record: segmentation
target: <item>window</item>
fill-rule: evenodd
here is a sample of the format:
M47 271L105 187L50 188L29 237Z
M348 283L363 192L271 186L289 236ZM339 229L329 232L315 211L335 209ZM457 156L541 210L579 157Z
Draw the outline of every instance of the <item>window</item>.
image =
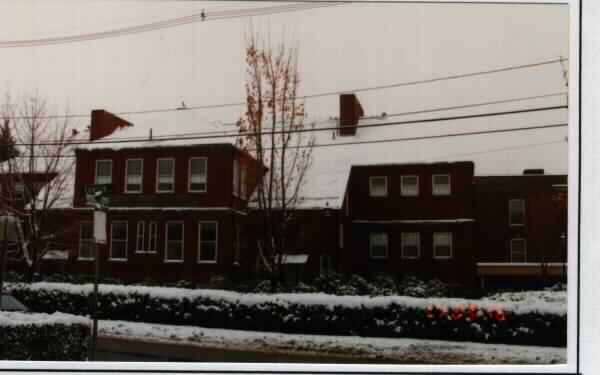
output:
M143 169L143 159L128 159L126 162L126 173L125 192L132 193L142 193Z
M142 221L138 221L137 223L136 236L136 252L145 252L144 246L145 226L144 222Z
M157 248L157 233L158 227L157 222L150 222L149 225L148 243L147 250L149 252L156 252Z
M527 261L526 246L526 239L516 238L511 240L510 245L510 249L511 263L524 263Z
M388 254L388 237L387 233L370 233L370 258L387 258Z
M418 196L419 194L418 176L401 176L401 195L404 196Z
M96 163L95 184L112 184L112 160L97 160Z
M451 195L451 184L450 175L432 175L432 195Z
M174 192L174 169L175 159L158 159L157 164L157 192Z
M233 161L233 194L234 196L238 196L240 191L240 175L239 162L236 158Z
M110 256L110 260L115 260L120 261L127 260L128 229L127 221L113 221L111 224L111 235Z
M376 177L370 177L370 196L373 197L382 197L387 196L387 177L383 176L380 176Z
M199 222L199 236L198 241L199 245L198 252L198 263L217 263L217 222Z
M165 262L183 262L184 236L184 226L183 222L166 222L166 232L165 239L166 237L165 256Z
M435 232L433 235L433 248L434 252L433 257L439 259L447 259L452 258L452 232Z
M403 232L401 236L401 258L414 259L420 257L420 234L417 232Z
M189 183L188 190L191 192L207 192L207 158L191 158L189 164Z
M241 231L240 224L236 224L235 226L234 239L234 247L235 245L234 254L234 259L233 264L235 265L239 265L240 263L241 249L241 237L240 239Z
M94 241L93 232L93 224L90 222L85 222L80 224L79 249L79 260L93 260L95 257Z
M510 199L509 202L509 225L525 225L525 200L521 199Z

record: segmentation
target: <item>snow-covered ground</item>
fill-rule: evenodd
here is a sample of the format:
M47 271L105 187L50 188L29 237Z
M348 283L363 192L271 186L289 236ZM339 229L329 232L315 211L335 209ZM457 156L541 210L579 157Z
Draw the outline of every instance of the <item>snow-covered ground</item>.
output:
M80 324L85 325L90 324L90 320L85 317L62 313L60 312L56 312L52 314L40 313L26 313L18 312L0 311L0 326L29 326L34 325L38 326L59 324L64 325Z
M370 338L349 336L334 336L287 334L203 328L187 326L178 326L118 321L100 321L99 326L100 335L107 336L132 338L137 340L182 343L195 346L238 350L303 353L313 355L358 356L385 361L394 360L411 363L453 364L457 363L498 364L555 364L566 363L566 348L560 348L510 345L413 339Z

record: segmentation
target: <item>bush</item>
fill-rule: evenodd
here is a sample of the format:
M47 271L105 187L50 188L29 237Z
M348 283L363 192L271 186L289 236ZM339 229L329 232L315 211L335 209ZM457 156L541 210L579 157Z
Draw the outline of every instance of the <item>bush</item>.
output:
M101 285L98 314L100 319L139 321L162 324L195 325L203 327L312 334L353 335L384 337L406 337L455 340L466 340L496 343L566 346L566 324L565 305L542 300L534 306L518 302L474 301L441 298L429 299L393 296L365 297L318 294L242 294L226 291L114 286ZM40 284L11 284L12 294L35 311L48 312L60 311L77 314L86 314L89 310L89 297L92 285ZM271 287L263 283L264 288Z
M30 314L7 312L0 312L0 360L38 360L42 361L67 360L81 361L87 359L90 329L89 322L85 318L70 316L58 313L53 315L41 314Z

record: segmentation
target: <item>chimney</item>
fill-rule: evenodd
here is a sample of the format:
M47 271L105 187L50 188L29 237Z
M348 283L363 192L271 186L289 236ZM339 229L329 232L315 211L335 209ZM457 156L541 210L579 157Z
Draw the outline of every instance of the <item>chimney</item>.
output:
M357 127L359 119L364 115L363 109L355 94L340 94L340 110L339 133L342 136L351 136L356 135Z
M523 171L523 175L544 175L544 169L526 169Z
M109 112L104 110L92 110L91 115L90 138L90 142L107 136L112 134L115 130L124 127L132 126L134 125Z

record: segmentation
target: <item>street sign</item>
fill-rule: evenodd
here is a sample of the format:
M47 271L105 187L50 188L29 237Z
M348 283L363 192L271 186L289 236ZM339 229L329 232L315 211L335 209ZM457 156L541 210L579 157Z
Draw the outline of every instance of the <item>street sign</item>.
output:
M97 244L107 244L107 232L106 228L107 216L106 211L96 210L94 212L94 219L93 223L94 227L94 239Z

